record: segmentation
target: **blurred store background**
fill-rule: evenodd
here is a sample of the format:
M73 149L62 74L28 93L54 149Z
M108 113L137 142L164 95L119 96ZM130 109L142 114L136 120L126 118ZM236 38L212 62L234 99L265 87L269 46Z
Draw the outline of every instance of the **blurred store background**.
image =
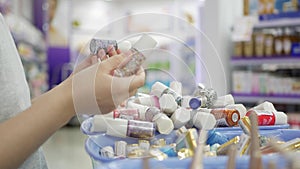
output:
M140 90L147 91L155 81L160 81L168 85L174 79L183 82L184 93L189 94L194 90L196 84L200 82L215 89L219 95L233 94L236 102L245 104L250 107L267 100L275 104L277 110L287 112L291 128L300 128L300 5L298 0L173 0L154 0L150 1L142 0L0 0L0 11L4 16L10 28L26 72L26 77L31 90L32 99L54 87L69 76L72 72L80 53L84 53L87 46L92 37L96 36L106 39L124 37L129 37L139 32L153 32L159 43L158 48L162 50L153 57L149 58L144 66L148 68L147 72L146 85ZM91 168L91 163L84 149L84 135L80 133L78 120L76 116L67 126L51 137L44 146L45 153L50 169L69 168ZM57 159L57 153L66 155L66 159ZM182 22L189 23L190 27L182 26ZM173 38L179 36L179 41Z

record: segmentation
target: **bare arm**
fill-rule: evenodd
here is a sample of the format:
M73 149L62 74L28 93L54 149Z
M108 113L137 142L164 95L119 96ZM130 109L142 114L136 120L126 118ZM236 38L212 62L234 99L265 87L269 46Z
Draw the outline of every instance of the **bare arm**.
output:
M0 142L0 169L12 168L16 168L20 165L41 145L57 130L68 122L70 118L76 114L74 110L72 94L72 76L55 88L37 98L32 102L32 106L15 117L0 124L0 133L1 137ZM103 113L107 113L115 108L115 105L119 105L119 102L112 103L114 99L105 99L108 98L112 98L111 87L113 77L110 72L118 66L125 57L121 55L117 55L99 64L98 70L95 82L97 87L95 91L96 91L97 102ZM120 91L120 96L124 93L134 94L137 88L143 85L145 75L143 71L135 76L128 78L117 78L122 82L126 81L130 82L129 88L124 88L124 91ZM129 96L124 94L124 99ZM83 95L82 98L87 97Z

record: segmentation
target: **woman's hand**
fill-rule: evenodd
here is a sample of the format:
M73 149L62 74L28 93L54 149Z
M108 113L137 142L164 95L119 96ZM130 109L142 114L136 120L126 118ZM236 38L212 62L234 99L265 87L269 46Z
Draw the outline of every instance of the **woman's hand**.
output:
M100 63L95 83L96 83L95 90L96 94L97 102L99 106L101 113L108 113L114 109L129 97L134 95L139 87L141 87L144 85L145 77L145 73L142 67L140 69L137 74L127 77L117 77L112 75L112 72L120 65L124 58L124 55L117 55L110 58Z
M112 75L114 71L124 60L131 53L125 53L117 54L121 51L116 51L112 48L108 48L108 55L104 54L104 50L99 50L97 57L87 59L80 64L81 67L75 71L75 76L73 73L73 95L74 107L77 114L103 114L108 113L114 109L129 97L135 94L138 88L144 85L145 78L145 74L143 69L141 67L136 75L131 76L127 77L117 77ZM99 57L102 61L100 62L96 61Z

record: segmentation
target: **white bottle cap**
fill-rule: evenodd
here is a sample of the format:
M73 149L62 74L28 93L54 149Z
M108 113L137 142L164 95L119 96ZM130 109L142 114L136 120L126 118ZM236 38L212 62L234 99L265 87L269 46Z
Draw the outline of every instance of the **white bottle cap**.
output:
M152 94L158 97L162 97L161 96L164 91L164 90L168 88L167 86L160 82L156 82L152 85L151 90L151 94Z
M158 113L160 114L155 115L153 119L154 123L155 122L157 129L160 132L158 133L165 134L170 134L172 130L173 132L174 126L174 125L171 119L166 115L162 113Z
M190 119L190 111L185 108L181 107L180 107L172 114L171 118L172 122L173 120L174 128L178 129L187 124L187 123Z
M194 97L188 96L182 96L181 105L181 107L188 108L190 108L189 104L190 100Z
M233 96L231 94L227 94L229 95L226 95L218 97L218 98L212 107L215 108L223 108L228 105L232 104L236 104L235 103Z
M127 136L127 130L128 124L128 120L122 119L109 119L106 121L110 124L107 126L107 130L106 134L112 136L119 137L123 137L123 138Z
M216 124L216 120L214 116L213 115L209 113L203 112L198 111L195 115L193 119L193 123L195 127L199 128L197 129L205 130L209 130L214 128Z
M146 112L149 108L150 107L139 104L132 102L134 101L129 101L127 104L127 108L134 108L138 109L140 118L141 120L145 120L146 118L145 119L145 114Z
M287 124L288 117L287 116L284 112L279 111L275 112L277 111L274 111L275 119L275 124L278 125L282 125Z
M107 117L103 115L95 115L92 120L91 131L92 132L105 132L107 131L107 127L109 123L108 122L109 117Z
M158 102L158 97L153 95L149 95L149 96L142 97L138 97L138 99L140 103L141 104L147 106L154 106L158 108L160 108L159 101Z
M177 94L182 95L182 83L177 81L172 81L170 84L170 88L176 92Z
M138 49L136 50L141 51L153 48L157 45L157 41L155 40L150 36L146 34L143 34L140 38L140 39L135 42L133 46L133 48Z
M274 106L271 102L266 101L250 109L251 110L264 110L273 112L277 111Z
M128 41L122 41L118 43L118 49L119 49L123 52L128 51L132 46L130 42Z
M167 114L173 114L175 110L176 110L178 105L177 104L174 98L171 94L163 94L159 99L160 109Z
M240 114L240 118L244 117L246 115L247 111L246 107L242 104L230 104L232 105L228 105L224 108L232 109L236 109Z

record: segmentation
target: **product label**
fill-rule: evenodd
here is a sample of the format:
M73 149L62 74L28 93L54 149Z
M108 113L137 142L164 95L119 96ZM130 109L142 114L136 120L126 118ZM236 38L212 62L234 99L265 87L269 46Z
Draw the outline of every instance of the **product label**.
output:
M114 118L117 118L129 120L139 120L139 113L137 109L121 109L119 110L115 110L114 113Z
M154 136L155 127L153 123L148 122L136 121L130 120L128 123L128 125L127 136L137 138L150 138Z
M250 116L250 115L251 112L255 112L257 114L258 120L258 124L259 126L274 125L275 123L275 117L274 113L270 111L261 110L257 110L253 111L247 112L247 114L245 115Z

